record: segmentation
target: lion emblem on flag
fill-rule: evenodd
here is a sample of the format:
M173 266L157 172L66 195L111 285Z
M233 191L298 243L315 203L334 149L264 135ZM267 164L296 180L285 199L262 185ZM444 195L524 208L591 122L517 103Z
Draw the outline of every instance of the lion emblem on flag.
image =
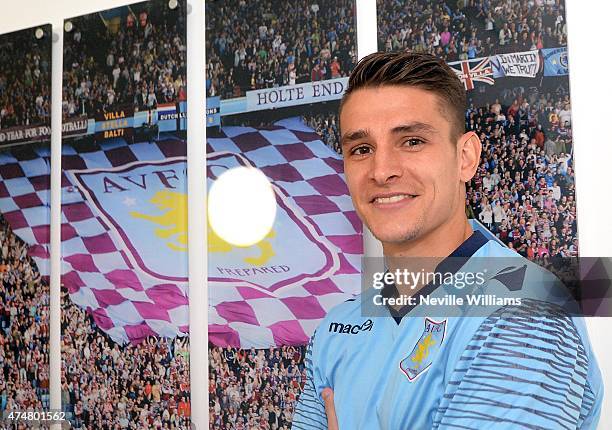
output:
M155 229L155 235L162 239L169 239L165 245L175 251L186 252L188 240L187 223L187 195L179 192L164 190L156 192L149 202L156 206L160 211L166 211L160 215L151 215L135 211L130 212L131 216L152 222L160 226ZM276 232L272 229L264 239L255 245L259 250L259 255L243 258L244 262L255 266L262 266L275 255L273 247L268 239L275 237ZM208 251L212 253L225 253L233 251L237 247L221 239L207 222Z
M167 210L162 215L150 215L134 211L130 212L131 217L144 219L161 226L155 229L155 235L162 239L171 239L166 242L166 246L175 251L179 251L186 252L188 239L187 228L187 194L165 190L156 192L149 202L156 206L160 211Z

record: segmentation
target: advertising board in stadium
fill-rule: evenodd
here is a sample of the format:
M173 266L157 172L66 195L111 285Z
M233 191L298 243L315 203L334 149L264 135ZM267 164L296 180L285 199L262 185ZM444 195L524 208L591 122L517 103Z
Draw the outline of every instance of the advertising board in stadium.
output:
M72 137L86 134L88 130L88 120L87 116L82 116L75 118L69 119L64 121L62 125L62 137Z
M96 125L95 123L96 140L108 139L122 137L130 137L133 133L133 126L134 108L131 104L129 105L119 106L114 109L96 113L95 117Z
M186 130L186 102L180 102L178 103L169 103L159 104L156 110L157 122L160 131L167 131Z
M49 138L51 134L51 129L49 125L41 125L12 127L0 131L0 145L41 141Z
M336 100L341 98L348 84L348 77L312 82L280 87L268 88L246 92L247 106L247 111L253 111L276 108L327 101Z
M28 143L49 140L51 136L51 127L47 124L37 124L39 125L20 126L8 128L0 131L0 146L22 143ZM64 137L71 137L86 134L88 126L88 121L87 117L80 117L65 121L62 125L62 133Z
M158 121L175 120L182 118L186 118L186 112L180 111L177 107L177 103L167 103L163 104L159 104L157 108L157 117Z
M219 95L214 97L208 97L206 100L206 127L213 126L220 126L220 110L221 112L220 105L221 101Z

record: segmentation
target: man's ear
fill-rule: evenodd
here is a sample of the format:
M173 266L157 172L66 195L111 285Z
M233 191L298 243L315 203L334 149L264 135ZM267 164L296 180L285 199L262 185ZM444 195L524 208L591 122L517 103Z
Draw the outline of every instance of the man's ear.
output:
M458 154L461 160L460 169L460 177L463 182L469 182L475 174L479 165L482 146L480 139L474 132L470 131L461 136L458 141Z

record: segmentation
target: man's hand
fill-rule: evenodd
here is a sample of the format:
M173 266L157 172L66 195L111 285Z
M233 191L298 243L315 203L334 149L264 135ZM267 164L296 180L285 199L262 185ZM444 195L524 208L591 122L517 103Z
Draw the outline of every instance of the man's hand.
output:
M328 430L339 430L337 418L334 403L334 396L332 388L325 388L322 392L322 397L324 402L326 415L327 417Z

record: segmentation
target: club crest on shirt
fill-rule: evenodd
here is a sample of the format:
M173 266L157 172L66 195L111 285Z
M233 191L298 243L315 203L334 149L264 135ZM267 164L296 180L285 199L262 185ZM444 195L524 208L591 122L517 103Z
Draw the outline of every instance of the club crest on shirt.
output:
M446 328L446 320L439 322L426 318L424 321L425 325L424 330L418 341L409 355L400 362L399 366L401 370L408 378L411 383L429 368L436 354L444 341Z

